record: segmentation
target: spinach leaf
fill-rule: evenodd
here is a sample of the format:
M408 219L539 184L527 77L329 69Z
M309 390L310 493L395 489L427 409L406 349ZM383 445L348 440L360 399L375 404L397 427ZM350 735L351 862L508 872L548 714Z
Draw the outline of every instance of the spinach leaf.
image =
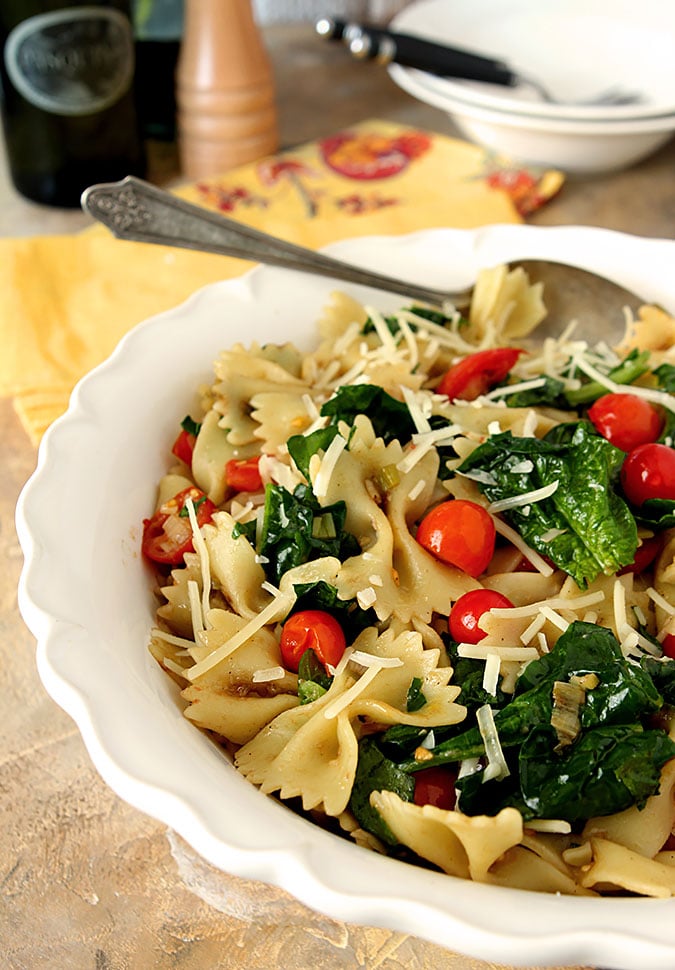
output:
M564 394L564 383L559 380L548 375L540 375L544 382L542 386L504 395L503 399L508 407L533 407L537 406L567 409L569 405Z
M189 434L196 436L198 435L201 428L201 423L197 422L188 414L181 423L181 428Z
M653 370L653 375L657 378L660 388L671 394L675 394L675 365L667 363L663 363Z
M344 559L359 553L360 548L355 537L343 530L347 506L343 500L328 506L320 506L308 486L300 485L291 493L278 485L268 484L266 488L263 522L258 553L269 561L264 566L267 577L276 585L287 570L308 561L326 556L333 556ZM316 518L321 518L330 514L334 525L333 536L327 537L315 534L314 523Z
M591 817L612 814L634 805L643 806L647 798L658 791L661 767L675 755L675 746L666 733L658 730L646 731L638 724L620 724L595 727L585 732L574 745L563 754L555 753L556 734L549 726L534 727L519 749L510 752L507 758L511 774L502 781L484 781L482 770L458 780L459 806L466 815L495 815L505 807L516 807L526 820L533 818L561 818L576 826Z
M416 305L413 305L408 308L410 312L421 318L440 326L446 326L452 322L452 318L450 318L440 311ZM384 317L385 322L392 336L396 336L400 331L400 327L397 316L390 316ZM376 328L370 316L363 326L361 332L364 335L375 332ZM407 323L413 333L417 332L418 326L412 322ZM459 326L468 325L468 320L460 318L459 322Z
M554 732L545 727L534 729L521 748L519 758L519 773L521 792L530 817L562 818L576 824L592 816L613 814L634 805L642 808L647 798L658 791L661 767L675 755L675 743L662 731L644 731L638 723L597 727L584 733L565 755L557 755L552 751L555 740Z
M332 679L326 672L325 668L312 649L307 649L302 655L298 667L298 696L301 705L312 702L322 696L330 687Z
M359 751L356 775L350 799L350 808L360 825L386 843L392 845L398 844L396 838L382 817L370 804L370 796L373 791L386 790L394 792L405 801L412 801L414 796L415 782L413 777L400 770L398 766L384 755L373 738L365 737L359 743Z
M376 435L387 443L398 438L402 445L409 441L416 429L407 405L395 399L378 385L359 384L340 387L334 396L321 407L321 415L330 417L332 425L342 421L352 426L357 415L364 414L371 420Z
M427 704L427 699L423 692L422 687L423 682L422 678L414 677L411 682L407 692L406 711L409 713L418 711Z
M649 656L645 656L640 659L640 664L642 668L650 677L656 688L663 698L665 703L671 706L675 707L675 661L670 659L659 659Z
M649 370L649 361L650 355L648 351L639 351L635 349L628 354L619 364L608 371L607 376L613 383L624 385L632 383ZM565 391L565 396L569 406L574 407L591 403L598 398L607 393L607 387L599 382L585 380L578 389Z
M502 512L504 516L529 544L571 575L582 589L601 573L610 575L632 562L637 546L637 530L634 517L614 488L625 454L596 433L590 422L581 421L556 426L544 439L514 437L509 431L493 436L473 451L460 465L460 472L482 471L488 473L488 480L478 482L478 486L491 502L515 496L558 482L557 490L548 498ZM541 539L552 529L561 531L548 541Z
M669 499L647 499L641 506L634 508L635 519L658 531L675 527L675 500Z
M298 468L309 482L309 466L311 457L320 450L326 451L335 437L339 433L336 425L330 425L317 430L308 435L294 435L289 438L287 444L289 453Z
M647 798L658 791L660 768L675 755L675 744L664 731L642 728L663 704L659 686L668 701L675 696L675 663L644 658L640 667L626 661L611 630L578 621L570 625L550 653L529 664L519 679L515 697L493 716L510 773L504 780L483 782L483 769L457 781L463 813L493 815L508 805L518 808L526 819L536 817L563 818L574 824L594 815L612 814L634 804L642 806ZM574 743L562 753L557 752L557 736L551 725L553 683L594 672L598 679L597 686L587 691L579 712L581 731ZM433 759L417 763L413 756L414 748L406 752L398 768L411 773L435 764L445 764L485 755L478 727L439 742L431 751ZM396 748L389 745L386 750L394 756Z
M495 711L494 720L503 750L522 744L534 726L550 724L553 707L552 693L554 681L568 681L571 677L594 673L600 681L595 688L586 692L586 699L579 712L582 730L602 725L635 723L662 707L662 699L647 672L626 660L616 639L609 629L577 621L570 625L551 652L528 664L518 681L515 697L500 710ZM432 765L450 763L484 755L484 746L478 727L474 727L439 743L432 750L432 760L417 762L410 757L400 764L404 770L413 772Z

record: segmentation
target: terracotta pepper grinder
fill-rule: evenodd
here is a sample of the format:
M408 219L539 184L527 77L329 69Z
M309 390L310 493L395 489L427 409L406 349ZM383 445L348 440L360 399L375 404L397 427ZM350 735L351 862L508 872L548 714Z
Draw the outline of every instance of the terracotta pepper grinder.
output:
M185 0L184 29L176 76L178 139L182 173L191 180L219 173L274 152L278 146L277 119L272 69L252 12L251 0Z

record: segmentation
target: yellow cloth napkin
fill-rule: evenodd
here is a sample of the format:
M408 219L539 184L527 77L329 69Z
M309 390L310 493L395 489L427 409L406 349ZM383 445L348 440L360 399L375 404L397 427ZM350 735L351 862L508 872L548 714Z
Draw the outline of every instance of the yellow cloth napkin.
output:
M181 189L177 194L272 234L315 248L339 239L370 234L400 234L432 227L448 226L468 228L491 223L516 223L559 190L563 178L557 171L530 171L510 165L465 142L374 119L341 133ZM202 285L241 274L251 265L236 259L118 240L99 224L79 234L0 240L0 395L11 396L27 433L36 444L49 424L66 409L72 388L80 377L106 358L127 331L147 317L177 305Z

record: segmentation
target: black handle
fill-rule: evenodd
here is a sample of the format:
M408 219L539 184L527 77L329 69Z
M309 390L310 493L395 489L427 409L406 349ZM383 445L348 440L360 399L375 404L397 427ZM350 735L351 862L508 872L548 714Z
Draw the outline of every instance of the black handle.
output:
M395 62L403 66L415 68L435 75L487 82L507 86L515 86L518 82L517 76L503 61L481 55L462 49L441 45L413 35L395 32L374 26L349 22L333 18L323 18L316 23L316 32L327 39L342 40L347 43L353 55L363 59L375 59L385 63Z

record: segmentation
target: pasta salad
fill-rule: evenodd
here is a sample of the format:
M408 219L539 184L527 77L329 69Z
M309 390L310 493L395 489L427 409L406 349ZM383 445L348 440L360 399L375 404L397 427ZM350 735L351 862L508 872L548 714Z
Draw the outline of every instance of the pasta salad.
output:
M215 360L213 383L202 389L200 413L186 417L171 450L175 463L159 483L156 508L143 525L143 554L156 571L159 603L150 652L179 686L185 717L224 746L249 781L359 845L462 878L525 889L581 895L612 893L670 896L675 886L675 320L657 307L643 307L617 347L590 344L571 326L539 344L529 336L546 314L542 289L521 270L499 266L480 273L469 311L413 306L388 316L336 293L320 318L316 349L302 354L292 345L236 345Z

